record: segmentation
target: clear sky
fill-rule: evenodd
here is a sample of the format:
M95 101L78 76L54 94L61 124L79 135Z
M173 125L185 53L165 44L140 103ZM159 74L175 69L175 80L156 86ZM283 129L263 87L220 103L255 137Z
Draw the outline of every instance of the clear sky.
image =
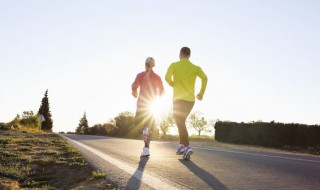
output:
M143 71L145 58L152 55L156 61L155 72L161 76L165 85L166 93L160 100L164 107L171 105L172 89L164 82L164 75L170 63L178 61L179 49L185 45L191 48L192 54L190 59L193 63L202 67L209 79L206 93L202 102L197 101L194 109L203 112L208 119L215 119L245 122L254 120L316 124L320 123L320 0L236 0L232 1L200 0L141 0L137 1L77 0L19 0L0 0L0 122L7 122L13 119L16 115L28 110L38 111L42 99L47 88L54 124L53 131L74 131L85 111L90 125L106 122L122 111L135 111L136 100L131 95L131 85L137 73Z

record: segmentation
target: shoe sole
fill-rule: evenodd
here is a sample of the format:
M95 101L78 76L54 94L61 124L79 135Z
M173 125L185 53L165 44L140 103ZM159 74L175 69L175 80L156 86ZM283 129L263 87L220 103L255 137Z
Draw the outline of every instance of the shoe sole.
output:
M190 157L193 153L193 151L191 150L189 151L188 151L186 155L183 159L184 160L189 160L192 158Z
M149 157L151 155L141 155L141 157Z
M185 152L183 151L179 152L176 152L176 155L181 155Z

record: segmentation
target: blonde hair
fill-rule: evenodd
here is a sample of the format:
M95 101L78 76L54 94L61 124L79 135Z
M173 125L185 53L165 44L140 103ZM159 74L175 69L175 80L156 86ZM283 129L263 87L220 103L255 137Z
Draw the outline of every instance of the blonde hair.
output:
M147 57L146 62L145 60L145 64L146 68L151 69L155 66L155 62L154 58L150 57Z

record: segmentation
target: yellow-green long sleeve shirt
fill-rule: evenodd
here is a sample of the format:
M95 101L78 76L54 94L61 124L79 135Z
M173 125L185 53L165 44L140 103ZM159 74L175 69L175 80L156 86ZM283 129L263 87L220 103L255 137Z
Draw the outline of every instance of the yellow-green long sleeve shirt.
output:
M180 99L178 100L195 101L195 87L196 77L198 77L202 80L201 82L201 86L200 93L203 95L205 92L207 84L207 77L200 67L193 64L187 59L186 58L171 64L168 69L166 74L165 79L169 85L173 87L173 99L175 100Z

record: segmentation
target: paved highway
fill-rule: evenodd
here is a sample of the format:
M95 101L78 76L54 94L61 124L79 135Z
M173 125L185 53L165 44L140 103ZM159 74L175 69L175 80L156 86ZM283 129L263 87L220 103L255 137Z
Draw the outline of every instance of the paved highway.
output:
M135 140L97 136L81 135L62 135L72 145L79 149L86 159L96 168L100 170L106 171L108 179L118 184L120 189L216 189L220 190L231 189L243 190L254 189L268 190L273 189L304 190L308 189L313 190L320 189L320 157L296 154L276 153L266 152L262 150L257 151L240 149L235 149L212 147L193 147L194 153L190 161L180 160L181 156L175 155L177 144L169 142L151 142L150 152L151 156L148 158L140 158L140 154L142 150L143 144L142 140Z

